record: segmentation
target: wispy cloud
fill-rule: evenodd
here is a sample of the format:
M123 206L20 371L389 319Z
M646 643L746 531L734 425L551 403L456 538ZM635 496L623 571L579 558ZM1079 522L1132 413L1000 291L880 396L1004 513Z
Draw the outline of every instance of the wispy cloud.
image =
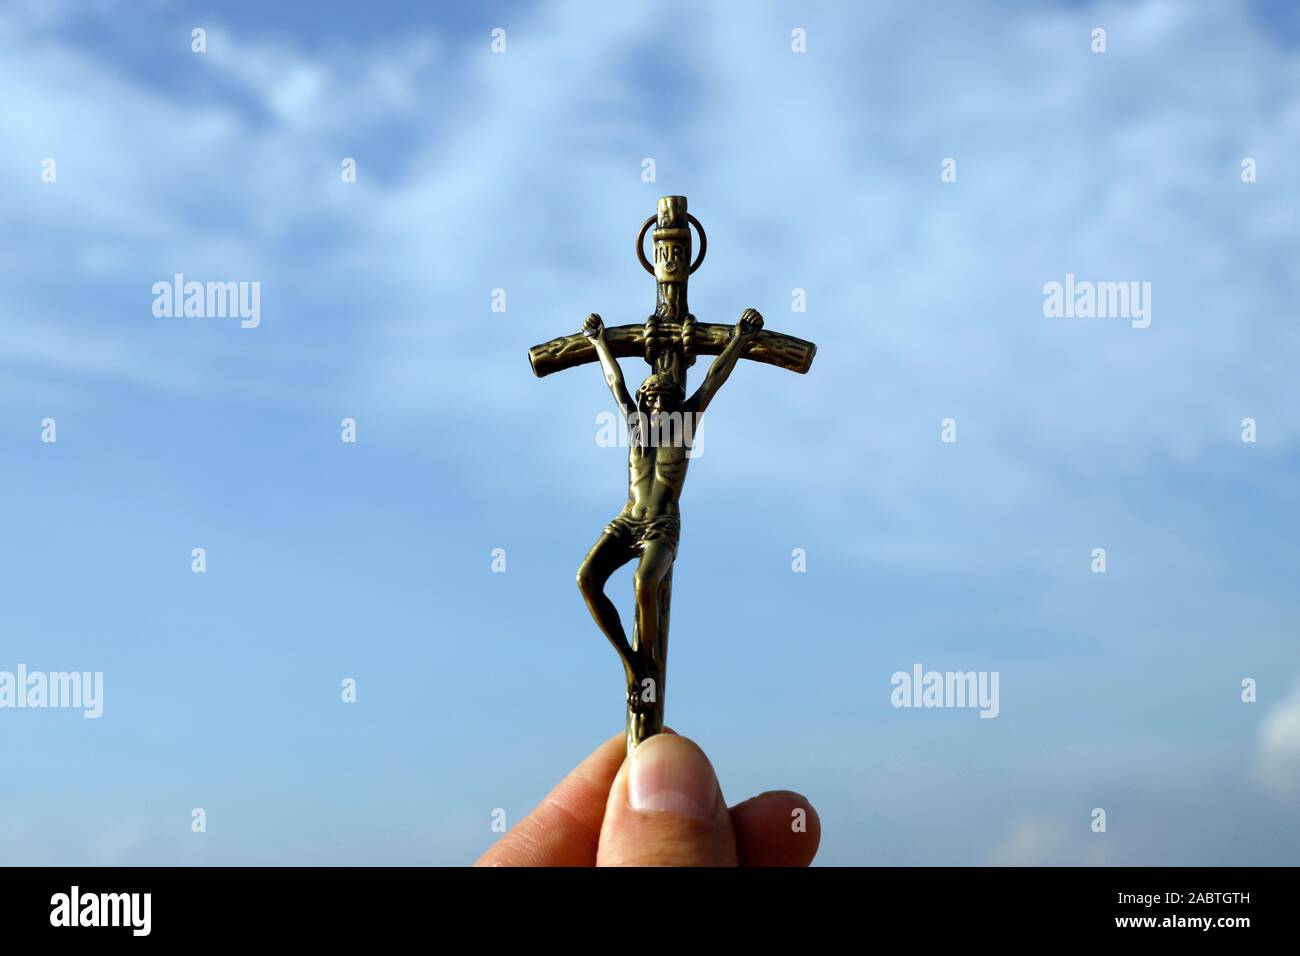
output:
M45 510L15 529L14 586L46 597L27 632L106 627L102 648L134 648L141 597L108 585L84 527L94 524L127 585L143 574L118 553L144 543L187 550L235 521L267 536L244 546L245 570L265 559L223 606L204 604L166 577L150 599L178 632L208 615L250 660L292 641L298 615L330 605L315 627L338 643L337 660L375 660L356 649L379 617L386 626L363 653L404 675L436 647L446 703L490 722L482 686L490 681L506 712L555 668L555 640L602 654L574 595L552 598L577 517L595 534L617 504L626 462L595 444L596 414L610 405L592 367L537 381L524 357L529 345L576 329L587 312L638 323L653 307L653 287L630 247L659 194L685 193L709 234L709 259L691 281L695 315L731 323L745 306L819 344L811 374L742 366L710 412L707 454L693 466L688 560L715 577L713 596L680 585L674 601L789 659L798 640L799 678L781 673L782 712L831 756L808 772L830 802L823 820L871 818L845 780L847 760L865 778L878 754L861 742L860 688L896 658L998 668L1007 678L1004 712L982 738L958 740L937 722L892 754L894 780L926 778L930 804L899 807L892 837L873 823L837 849L840 862L896 840L900 860L943 863L953 856L925 817L946 813L953 828L994 833L991 847L970 848L995 862L1160 862L1187 853L1236 860L1243 845L1289 854L1285 815L1295 787L1297 696L1271 710L1257 731L1234 711L1215 709L1239 673L1293 673L1300 334L1294 321L1300 187L1287 166L1300 153L1300 50L1227 4L503 5L508 52L493 54L489 35L405 6L404 28L374 37L351 4L312 39L259 26L260 5L223 4L204 23L208 54L191 53L183 7L24 1L0 10L0 388L7 435L34 433L48 396L125 425L104 441L120 459L65 441L77 470L22 446L13 472ZM260 280L264 322L255 330L150 314L151 284L180 272L197 280ZM1042 315L1043 284L1079 278L1152 283L1152 326ZM713 682L691 699L699 721L726 722L718 701L770 672L736 676L734 643L696 642L684 622L677 652ZM519 791L511 756L529 746L506 733L488 757L438 738L443 760L474 764L476 794ZM196 419L226 416L223 450L171 464L184 475L166 485L168 443L157 435L191 436ZM168 821L98 843L102 859L170 848ZM996 795L956 806L949 796L982 762L1005 760ZM1103 842L1052 808L1107 802L1117 823ZM363 442L347 460L323 452L315 437L359 413ZM508 544L510 582L491 592L468 569L489 547ZM1236 813L1245 844L1211 834L1191 848L1200 813ZM1257 756L1271 812L1223 782ZM169 667L205 671L211 647L176 647L150 629ZM790 588L787 555L796 544L809 551L805 590ZM95 619L49 594L92 593ZM481 819L454 793L445 820ZM399 745L418 750L418 718L397 731ZM39 498L53 477L83 497ZM1091 549L1108 549L1105 576L1089 571ZM1089 51L1095 25L1108 29L1109 51ZM940 420L956 419L956 444L939 442ZM1259 442L1240 441L1241 419L1258 421ZM114 43L89 39L88 23L113 29ZM1258 162L1258 183L1240 182L1240 162ZM59 181L39 179L43 158L56 158ZM790 32L807 30L808 53L793 53ZM40 833L6 838L35 854ZM357 183L342 182L340 163L355 158ZM791 311L792 290L806 290L808 312ZM956 160L957 182L940 181L941 162ZM490 311L492 289L507 293L505 313ZM768 773L760 755L743 767L757 779ZM655 160L657 182L642 182L643 159Z
M1300 684L1288 696L1269 710L1259 729L1256 756L1256 772L1260 782L1266 790L1279 797L1294 798L1300 795Z

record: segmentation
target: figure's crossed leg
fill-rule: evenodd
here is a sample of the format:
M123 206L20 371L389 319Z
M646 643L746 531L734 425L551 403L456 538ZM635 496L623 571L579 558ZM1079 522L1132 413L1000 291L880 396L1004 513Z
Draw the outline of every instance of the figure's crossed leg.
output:
M616 608L604 591L604 586L610 576L620 567L637 557L637 548L606 531L600 537L584 559L577 573L577 582L591 614L597 625L614 647L624 665L629 687L639 685L642 673L637 656L628 640Z
M628 683L629 705L635 710L640 709L647 679L662 684L663 662L655 658L661 653L661 634L662 589L674 563L676 549L666 540L649 541L642 549L618 536L605 531L580 565L577 581L593 619L618 653L623 663ZM641 555L633 579L636 604L635 645L628 640L616 607L603 590L613 572L637 557ZM650 700L656 699L663 689L656 685L651 690Z

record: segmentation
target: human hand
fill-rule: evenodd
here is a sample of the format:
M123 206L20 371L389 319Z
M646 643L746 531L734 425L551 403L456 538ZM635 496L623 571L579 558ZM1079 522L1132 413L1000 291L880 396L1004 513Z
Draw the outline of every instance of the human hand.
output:
M583 335L590 339L594 339L603 336L604 330L604 326L603 321L599 315L595 313L591 313L587 317L581 330Z
M477 861L476 866L808 866L821 840L818 814L803 796L789 791L769 791L728 809L709 760L693 741L666 731L641 743L625 760L625 737L621 734L607 741L563 779L528 817L518 823Z

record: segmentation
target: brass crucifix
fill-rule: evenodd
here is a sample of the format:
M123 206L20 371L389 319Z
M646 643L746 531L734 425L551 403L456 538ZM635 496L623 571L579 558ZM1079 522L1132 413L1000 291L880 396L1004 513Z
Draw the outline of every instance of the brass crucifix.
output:
M637 237L637 258L656 279L656 309L644 324L605 328L599 315L589 314L581 331L531 348L528 357L537 377L598 360L618 407L628 424L629 470L628 503L608 524L578 569L577 582L594 620L619 654L627 679L627 745L629 754L640 741L662 731L672 576L680 529L679 501L699 418L742 357L806 374L817 349L812 342L763 330L763 317L754 309L745 309L734 327L696 322L687 305L687 280L703 261L708 242L699 221L688 214L685 196L660 197L657 216L648 217ZM635 612L633 635L629 643L616 608L603 590L613 572L633 560L639 561L634 574ZM634 397L628 393L617 358L644 356L651 370ZM696 393L686 398L686 371L698 355L717 355ZM644 235L653 223L654 266L646 260L643 248ZM700 234L699 257L691 264L691 223Z

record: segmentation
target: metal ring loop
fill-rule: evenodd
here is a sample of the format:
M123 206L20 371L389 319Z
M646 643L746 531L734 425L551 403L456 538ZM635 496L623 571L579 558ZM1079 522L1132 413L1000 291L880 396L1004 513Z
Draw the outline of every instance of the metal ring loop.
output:
M653 275L656 271L644 255L643 244L646 233L651 225L658 219L657 214L649 217L643 224L637 236L636 245L637 256L646 271ZM700 242L699 252L694 263L690 268L688 274L693 274L699 267L704 259L707 248L707 238L702 226L694 216L688 213L688 222L694 225L699 236Z

